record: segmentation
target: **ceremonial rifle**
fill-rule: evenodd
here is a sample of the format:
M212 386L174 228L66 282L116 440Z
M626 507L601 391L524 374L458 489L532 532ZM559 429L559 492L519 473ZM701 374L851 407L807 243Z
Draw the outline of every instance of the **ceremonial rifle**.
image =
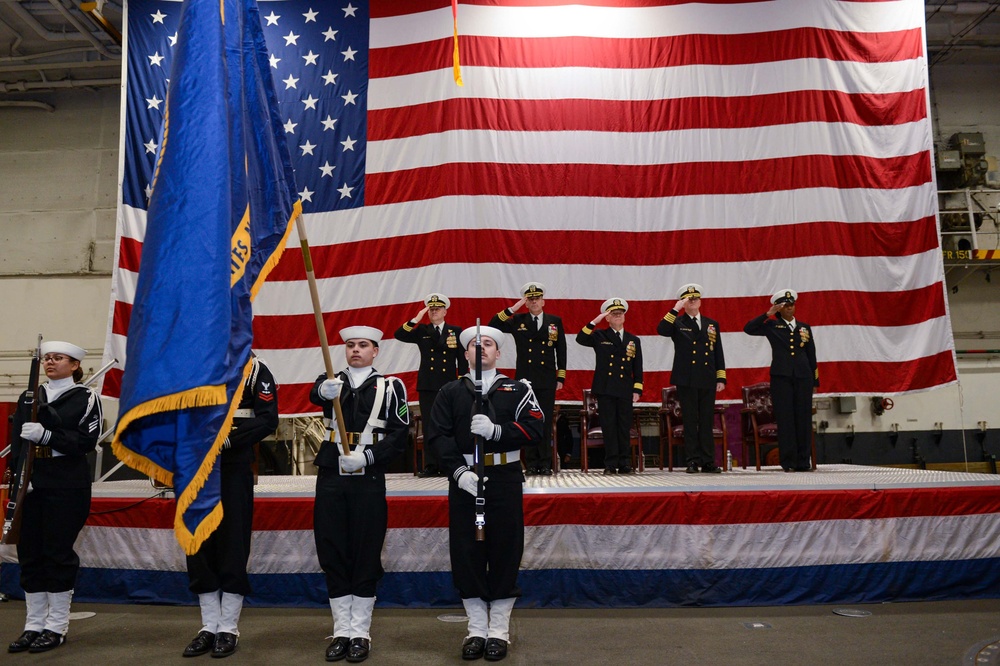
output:
M484 468L485 448L485 438L477 435L473 437L475 442L474 461L474 470L478 478L475 502L475 541L484 541L485 537L485 472ZM475 414L482 414L484 410L482 362L482 342L479 317L476 321L475 352Z
M35 456L35 443L22 439L21 453L18 458L19 469L12 473L9 486L9 496L5 509L2 540L0 538L0 544L7 545L18 544L23 514L24 501L30 484ZM37 344L32 358L29 376L29 387L24 404L30 408L30 422L37 422L39 402L41 353L40 348L43 335L39 335ZM20 438L20 433L16 432L12 436Z

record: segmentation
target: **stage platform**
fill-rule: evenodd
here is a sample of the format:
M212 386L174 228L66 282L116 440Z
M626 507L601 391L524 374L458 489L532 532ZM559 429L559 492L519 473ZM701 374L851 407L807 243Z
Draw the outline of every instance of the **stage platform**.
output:
M783 473L780 468L738 469L717 476L651 469L640 474L607 476L568 470L549 477L529 477L525 484L525 548L520 579L523 595L520 606L545 608L719 606L836 603L991 598L1000 596L1000 475L823 464L813 473ZM143 480L95 484L91 516L77 546L83 564L75 598L94 602L194 603L187 589L184 557L172 534L173 500ZM379 607L452 607L459 604L449 573L446 479L396 474L387 479L390 527L382 557L387 572L379 591ZM254 594L246 603L263 606L321 606L327 603L324 581L316 560L312 531L314 477L262 477L256 487L255 528L250 566ZM14 550L3 547L0 590L20 597Z

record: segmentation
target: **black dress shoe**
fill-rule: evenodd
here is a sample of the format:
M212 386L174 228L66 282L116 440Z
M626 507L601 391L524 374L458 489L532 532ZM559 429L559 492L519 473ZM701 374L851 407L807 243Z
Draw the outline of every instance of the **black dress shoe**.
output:
M796 471L796 470L790 467L783 467L783 471L787 473L791 473Z
M692 463L688 465L685 471L685 472L689 474L695 474L699 472L699 469L697 464Z
M427 478L439 476L439 472L437 468L431 467L426 467L417 474L418 478Z
M28 650L33 642L40 634L40 632L31 630L25 630L17 640L9 644L8 649L8 653L16 653L26 651Z
M487 641L485 638L473 636L465 639L462 649L462 658L465 660L475 660L483 658Z
M202 655L212 650L215 642L215 634L207 631L201 631L196 636L183 651L183 657L193 657Z
M354 663L362 662L368 658L370 650L370 640L358 637L350 640L347 658L347 662Z
M549 468L538 468L536 471L537 474L541 476L553 476L553 470Z
M508 643L504 640L496 638L489 638L486 643L485 653L484 656L487 661L498 661L504 659L507 655Z
M234 634L226 632L219 632L216 636L214 646L211 655L214 658L223 658L232 655L236 650L238 641L238 637Z
M796 472L813 472L814 470L810 467L806 466L808 467L797 467L793 470Z
M618 469L618 473L621 474L635 474L636 472L633 468L629 467L622 467Z
M65 642L65 635L46 629L32 642L29 648L29 652L36 653L45 652L60 646Z
M722 469L714 465L711 464L702 466L701 471L702 473L711 474L717 474L722 472Z
M606 468L603 473L603 475L613 475L617 474L617 470L612 468Z
M326 661L339 661L344 659L348 656L349 641L348 637L341 636L334 638L332 642L327 647L325 655Z

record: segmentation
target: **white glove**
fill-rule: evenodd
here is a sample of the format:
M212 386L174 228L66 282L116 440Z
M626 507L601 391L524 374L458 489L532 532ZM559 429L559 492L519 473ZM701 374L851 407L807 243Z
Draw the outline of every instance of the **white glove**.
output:
M34 422L29 422L22 425L21 433L21 437L34 443L38 443L43 440L48 432L41 424Z
M364 468L367 463L367 461L363 451L357 450L346 456L341 455L340 460L341 467L345 472L352 473Z
M324 380L321 384L318 391L321 398L328 400L333 400L339 397L343 381L338 378Z
M479 478L477 474L471 470L467 470L461 474L458 480L458 485L460 489L465 491L474 497L477 495L478 484Z
M484 414L477 414L472 416L470 429L473 434L483 437L488 440L499 440L501 436L501 431L500 426L496 425Z

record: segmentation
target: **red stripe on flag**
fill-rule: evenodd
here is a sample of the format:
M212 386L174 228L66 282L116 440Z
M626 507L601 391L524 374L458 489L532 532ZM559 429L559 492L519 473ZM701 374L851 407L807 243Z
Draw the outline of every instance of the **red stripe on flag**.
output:
M138 273L139 269L142 244L142 241L122 236L119 248L119 269Z
M711 260L718 262L759 261L830 255L864 257L913 255L937 248L936 219L929 217L921 220L895 223L853 223L819 222L790 225L724 229L694 229L679 231L638 232L634 231L532 231L485 229L444 230L431 233L367 240L310 248L317 279L368 273L371 269L371 255L391 256L396 270L436 265L446 256L449 263L517 263L535 247L546 247L546 263L600 265L607 260L607 248L614 247L628 257L628 264L634 266L656 266L662 264L665 256L671 257L671 263L703 263L704 254L686 254L683 249L693 247L712 247ZM273 281L300 281L306 273L300 248L289 248L269 278Z
M663 7L693 4L725 5L761 4L772 0L504 0L503 5L511 7L547 7L580 6L634 8ZM372 19L403 16L441 9L451 6L451 0L376 0L371 4L370 15ZM459 12L461 18L461 6L497 6L497 0L461 0ZM854 0L866 2L879 2L891 0Z
M926 90L920 89L901 93L875 94L853 94L836 91L812 90L739 97L700 97L654 100L504 100L477 98L458 98L400 108L369 110L368 141L378 141L456 130L536 131L566 131L647 132L709 128L745 128L813 122L835 123L840 122L869 126L883 126L915 122L926 118Z
M931 173L930 151L923 151L912 155L884 158L876 158L857 155L816 155L734 162L695 162L651 165L453 163L393 172L368 174L365 181L367 205L381 205L459 195L493 196L647 198L691 195L742 194L812 188L858 188L897 189L930 183Z
M741 65L811 58L868 63L912 60L922 56L923 44L921 29L876 33L860 33L814 28L799 28L759 33L682 35L648 38L551 37L541 38L506 38L460 35L464 66L499 68L545 68L568 67L614 69L645 69L700 65ZM453 44L452 37L433 41L371 50L369 65L370 77L374 79L439 70L448 66Z

